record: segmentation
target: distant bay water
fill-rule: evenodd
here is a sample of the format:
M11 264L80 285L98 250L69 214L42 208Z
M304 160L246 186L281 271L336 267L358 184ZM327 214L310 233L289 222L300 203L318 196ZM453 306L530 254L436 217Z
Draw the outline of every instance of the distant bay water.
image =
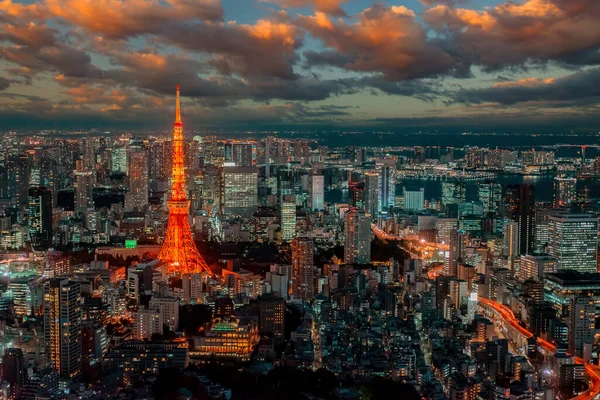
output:
M509 175L500 175L494 180L505 186L511 184L531 184L535 186L536 201L545 202L550 202L553 198L553 182L554 176L549 175L545 176L528 176L507 174ZM410 178L399 181L396 187L396 195L402 195L404 186L408 190L419 190L421 187L425 189L425 197L427 200L436 199L441 199L442 189L442 181ZM577 190L582 189L587 186L590 189L590 198L600 200L600 179L588 178L590 179L578 179L577 186ZM348 190L336 189L325 191L325 201L332 203L347 203L349 200L349 194ZM467 188L466 195L467 201L477 201L477 181L466 181Z

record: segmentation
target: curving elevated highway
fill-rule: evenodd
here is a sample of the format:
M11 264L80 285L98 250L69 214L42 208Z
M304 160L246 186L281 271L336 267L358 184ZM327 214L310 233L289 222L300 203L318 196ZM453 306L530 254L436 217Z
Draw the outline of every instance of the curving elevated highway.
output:
M533 333L521 326L510 308L499 303L485 298L479 297L479 302L483 305L493 310L515 331L522 335L525 340L529 338L533 337ZM585 392L573 398L575 400L591 400L600 395L600 367L592 364L586 364L584 360L579 357L575 357L575 362L579 364L585 364L585 368L589 381L589 387ZM555 345L541 338L537 338L537 342L539 346L548 351L554 353L555 349Z

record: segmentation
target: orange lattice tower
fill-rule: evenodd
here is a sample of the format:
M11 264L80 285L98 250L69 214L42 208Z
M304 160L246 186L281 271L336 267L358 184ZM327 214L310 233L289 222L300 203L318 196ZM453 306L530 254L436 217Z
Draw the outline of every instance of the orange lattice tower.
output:
M176 119L174 124L173 143L172 176L171 198L168 202L169 213L168 224L164 242L158 256L160 260L169 264L169 273L178 275L190 273L211 272L196 246L193 240L189 220L189 212L190 202L186 196L186 181L184 165L183 138L183 125L181 121L180 104L180 88L179 83L176 87Z

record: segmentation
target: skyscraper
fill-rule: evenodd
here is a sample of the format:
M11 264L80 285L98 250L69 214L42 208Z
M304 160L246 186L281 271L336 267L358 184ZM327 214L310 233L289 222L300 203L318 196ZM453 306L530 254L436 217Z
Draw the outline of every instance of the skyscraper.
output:
M486 216L495 216L499 214L501 210L502 200L502 186L500 183L489 181L485 182L480 182L478 185L478 196L479 200L483 205L483 211Z
M295 197L292 195L288 195L284 197L281 207L280 220L281 232L282 240L289 241L296 237L296 208Z
M365 173L365 200L364 204L365 212L371 216L371 218L375 218L381 210L381 177L379 173L375 171Z
M89 208L94 208L93 197L93 191L94 179L93 172L89 171L77 170L75 173L75 211L79 213L83 213Z
M256 210L258 206L258 172L256 167L239 167L226 165L222 168L221 177L221 189L223 213L234 215L252 215Z
M593 297L589 296L577 296L572 298L569 311L569 351L579 357L584 357L584 351L585 345L589 346L590 351L593 344L596 331L595 327L596 307L596 303Z
M353 208L346 213L345 218L345 238L344 261L347 264L368 264L371 260L371 225L369 217L365 215L364 210Z
M31 241L34 246L38 246L46 248L51 246L52 242L52 192L47 188L41 187L29 188L28 224L29 234Z
M310 204L309 206L311 210L320 210L324 209L324 175L310 175L309 192L309 198Z
M292 251L292 293L295 298L307 301L311 300L314 296L314 278L315 274L314 259L314 244L311 238L307 237L298 237L293 240L291 245Z
M8 348L4 353L2 360L2 379L10 384L10 392L11 398L17 399L21 398L21 392L26 381L26 375L23 352L20 348Z
M550 233L550 241L548 246L549 254L557 259L557 269L573 269L582 272L596 272L597 266L598 226L598 221L595 215L587 214L560 214L551 216L550 217L549 229Z
M533 185L522 184L518 185L508 185L506 188L504 202L506 213L506 217L511 219L519 224L519 254L527 254L533 252L535 248L535 193Z
M380 207L382 211L388 211L389 209L394 207L396 190L396 169L391 166L385 165L381 167L381 207Z
M562 177L554 177L554 193L553 204L555 208L561 208L570 207L571 203L577 202L577 189L576 191L577 180L576 178Z
M46 282L44 289L44 329L46 345L49 352L50 360L56 370L63 379L68 381L76 377L81 373L82 361L81 328L82 312L80 300L81 290L81 282L61 278L53 278Z
M128 191L125 197L125 206L126 210L144 211L148 204L148 163L147 154L140 150L140 151L131 151L128 156Z
M159 253L158 258L169 265L169 273L176 274L210 272L210 269L199 252L192 238L189 216L190 201L186 197L186 177L184 165L183 138L183 125L181 120L180 97L180 88L177 84L176 91L176 117L174 125L171 198L168 202L169 213L168 226L163 244Z
M466 185L464 181L442 181L442 205L445 206L452 204L458 204L466 202Z
M234 162L236 166L245 167L249 167L253 165L253 145L250 143L232 143L232 162Z

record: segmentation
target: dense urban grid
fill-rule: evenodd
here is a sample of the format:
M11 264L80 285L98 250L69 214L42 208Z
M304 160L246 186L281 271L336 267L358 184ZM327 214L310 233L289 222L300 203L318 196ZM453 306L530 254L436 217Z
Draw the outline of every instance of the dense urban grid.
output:
M600 304L600 274L598 270L598 201L595 187L600 171L600 157L586 157L586 145L571 157L558 157L558 147L528 148L441 147L432 145L405 147L338 147L307 139L288 139L274 133L252 141L211 135L185 136L180 112L178 87L174 134L162 136L79 132L69 135L8 133L0 138L0 352L2 356L1 399L106 398L169 398L188 399L305 398L342 399L409 398L465 400L594 399L600 394L600 345L596 340L597 309ZM524 178L552 180L552 191L544 200L535 183L524 183Z

